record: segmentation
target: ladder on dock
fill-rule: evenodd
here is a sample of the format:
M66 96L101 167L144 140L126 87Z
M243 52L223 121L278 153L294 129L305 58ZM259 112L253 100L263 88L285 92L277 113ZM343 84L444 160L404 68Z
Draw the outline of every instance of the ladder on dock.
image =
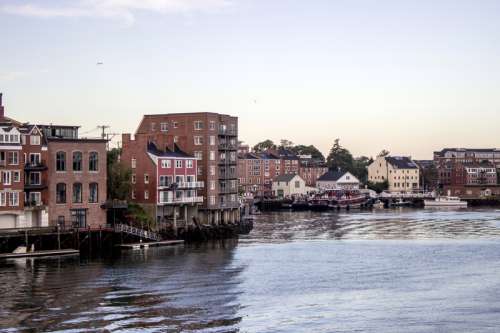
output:
M128 234L137 236L143 238L155 241L160 241L162 240L161 236L157 233L145 230L128 225L122 224L115 224L115 232L123 232Z

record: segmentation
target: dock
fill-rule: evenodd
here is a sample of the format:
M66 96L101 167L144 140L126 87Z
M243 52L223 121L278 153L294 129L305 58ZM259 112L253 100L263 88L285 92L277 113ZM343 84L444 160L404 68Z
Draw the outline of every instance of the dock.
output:
M119 244L115 246L122 249L136 249L154 247L169 246L182 245L184 244L184 240L169 240L167 241L147 242L139 243Z
M8 259L18 258L37 257L54 256L75 255L79 255L79 251L74 249L63 249L61 250L48 250L31 252L21 253L4 253L0 254L0 259Z

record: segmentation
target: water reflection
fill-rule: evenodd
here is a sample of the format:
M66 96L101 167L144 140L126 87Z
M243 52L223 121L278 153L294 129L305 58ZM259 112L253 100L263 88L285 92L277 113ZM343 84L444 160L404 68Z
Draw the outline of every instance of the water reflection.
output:
M82 328L98 331L134 330L153 332L171 329L175 331L195 331L212 327L222 332L232 329L240 320L236 315L239 305L236 301L238 292L232 287L240 283L239 276L244 267L233 264L233 256L237 241L226 241L192 247L154 248L138 251L131 251L112 262L101 261L81 262L69 258L49 259L16 260L1 264L0 289L3 295L0 309L0 327L10 327L19 330L33 328L42 331L77 331Z
M427 332L432 331L495 332L500 322L500 210L435 211L403 209L368 212L334 213L276 213L258 216L253 232L237 241L218 242L201 245L126 251L116 258L93 260L72 257L39 259L19 259L0 262L0 332L34 331L55 332L289 332L402 332Z

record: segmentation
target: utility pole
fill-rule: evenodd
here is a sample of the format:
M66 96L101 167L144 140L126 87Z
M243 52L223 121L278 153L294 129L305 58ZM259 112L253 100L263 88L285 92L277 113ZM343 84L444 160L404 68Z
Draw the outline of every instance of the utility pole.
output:
M110 128L110 126L106 125L101 125L96 127L102 130L102 134L101 135L102 139L106 139L106 129Z

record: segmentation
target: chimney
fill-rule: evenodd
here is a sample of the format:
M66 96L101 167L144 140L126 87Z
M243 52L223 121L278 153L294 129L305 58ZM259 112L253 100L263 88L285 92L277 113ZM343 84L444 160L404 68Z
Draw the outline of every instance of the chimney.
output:
M4 108L2 102L2 93L0 93L0 118L3 118L4 116Z

